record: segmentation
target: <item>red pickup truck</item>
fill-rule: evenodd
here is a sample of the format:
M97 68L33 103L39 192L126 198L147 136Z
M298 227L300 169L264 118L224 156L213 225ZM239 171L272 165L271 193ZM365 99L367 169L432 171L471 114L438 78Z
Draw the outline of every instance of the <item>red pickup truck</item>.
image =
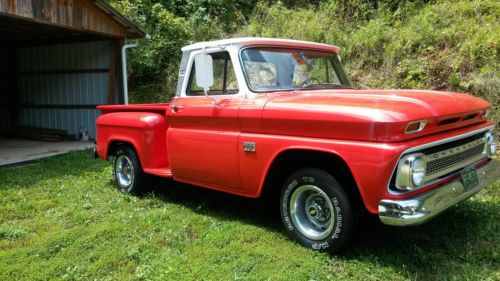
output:
M399 226L420 224L474 194L499 177L499 163L492 158L496 151L495 124L487 119L491 104L479 98L460 93L408 90L354 90L341 64L338 48L330 45L299 41L258 38L238 38L226 40L197 43L183 48L176 95L169 104L159 104L98 106L102 113L97 120L96 154L103 159L113 159L113 175L120 190L125 193L140 192L146 173L246 197L257 198L265 192L278 191L276 201L279 206L284 226L293 239L312 249L334 252L345 247L352 233L356 214L363 209L377 215L384 224Z

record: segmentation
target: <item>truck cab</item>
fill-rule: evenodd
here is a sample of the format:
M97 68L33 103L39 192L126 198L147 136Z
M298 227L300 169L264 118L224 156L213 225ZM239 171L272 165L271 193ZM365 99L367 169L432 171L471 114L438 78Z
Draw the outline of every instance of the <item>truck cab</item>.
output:
M97 119L96 153L101 159L113 159L113 175L120 190L125 193L138 193L144 183L144 175L149 174L251 198L258 198L265 193L276 194L275 204L279 205L284 226L293 239L308 248L333 252L343 249L352 235L357 214L362 210L378 215L383 223L398 226L420 224L479 191L499 177L498 162L492 158L496 151L495 124L487 119L491 105L482 99L461 93L407 90L355 90L342 66L338 47L311 42L262 38L236 38L226 40L196 43L183 48L175 98L166 104L100 106L102 115Z

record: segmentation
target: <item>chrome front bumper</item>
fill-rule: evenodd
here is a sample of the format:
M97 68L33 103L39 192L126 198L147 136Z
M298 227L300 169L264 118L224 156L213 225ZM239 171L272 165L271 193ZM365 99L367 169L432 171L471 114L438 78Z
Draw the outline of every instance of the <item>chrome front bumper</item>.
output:
M459 177L451 182L450 182L424 193L408 199L400 200L392 200L384 199L379 202L379 218L384 224L391 225L400 226L417 225L425 222L461 201L473 195L500 177L500 162L493 159L487 164L477 170L479 184L471 190L466 191Z

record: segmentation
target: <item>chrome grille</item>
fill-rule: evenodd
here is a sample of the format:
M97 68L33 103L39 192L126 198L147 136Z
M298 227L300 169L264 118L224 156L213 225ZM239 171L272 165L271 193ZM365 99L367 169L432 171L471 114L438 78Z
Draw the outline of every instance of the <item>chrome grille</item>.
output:
M455 165L467 160L474 158L483 154L484 148L484 142L469 149L449 156L432 161L428 162L426 168L426 174L429 175L433 174L439 171Z
M438 141L433 142L407 149L400 157L392 175L391 179L388 183L388 188L398 193L407 190L409 186L414 190L436 183L445 178L451 175L455 175L465 168L469 167L478 163L483 160L488 159L487 147L487 132L493 130L493 126L481 129L465 134ZM413 161L409 161L410 158L415 159L419 158L425 162L425 175L421 185L415 187L412 181L411 166Z
M465 167L485 157L485 141L483 137L470 142L450 148L426 155L425 157L426 163L426 179L430 180Z

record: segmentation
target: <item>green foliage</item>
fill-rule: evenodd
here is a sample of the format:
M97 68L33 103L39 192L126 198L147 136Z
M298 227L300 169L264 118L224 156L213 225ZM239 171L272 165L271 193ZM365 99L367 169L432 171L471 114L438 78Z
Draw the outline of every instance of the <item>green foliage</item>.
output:
M178 17L169 12L162 4L144 0L132 0L130 1L117 1L113 4L118 10L138 24L145 27L145 31L150 35L151 39L144 39L139 41L139 47L129 50L129 70L131 94L132 101L155 102L166 101L167 97L167 93L171 91L176 81L176 76L180 59L180 48L189 43L189 37L188 26L184 18ZM143 92L144 87L150 90L155 94L146 98L140 95L138 97L135 93Z
M306 1L288 0L277 1L261 0L244 1L240 0L114 0L113 5L142 26L152 36L152 40L139 40L140 48L131 51L131 101L136 102L150 102L167 101L175 91L181 46L194 42L236 36L259 36L298 39L334 44L341 47L343 59L355 85L360 88L412 88L446 90L468 92L486 99L495 106L494 120L500 121L499 99L500 83L499 69L500 35L500 2L488 0L444 0L440 1L424 0L381 0L369 1L347 0L310 0Z
M110 3L119 11L139 25L150 35L151 39L138 40L139 48L129 50L130 84L131 94L130 98L132 103L151 102L166 102L173 94L176 86L178 69L181 57L181 47L194 42L227 37L227 34L233 32L241 26L246 20L245 16L250 14L256 1L230 0L191 0L187 1L171 0L154 1L150 0L117 0Z
M241 34L257 36L279 37L323 42L341 46L343 59L355 85L361 88L411 88L445 90L468 92L486 99L492 103L495 109L494 120L500 121L499 101L500 81L499 75L500 27L498 23L500 15L500 2L485 0L468 1L464 0L456 1L376 1L365 1L324 1L318 7L296 8L287 8L280 4L268 5L262 2L257 6L254 16L243 29Z
M12 227L10 226L0 226L0 239L14 240L20 238L26 234L26 232L24 229Z
M500 181L425 225L412 228L385 227L374 216L359 222L352 246L346 254L331 256L306 249L293 242L286 234L280 220L278 210L265 201L243 198L168 181L152 181L152 193L141 198L121 194L113 185L110 163L92 157L89 151L77 152L25 166L0 169L0 280L498 280L498 253L500 249Z

